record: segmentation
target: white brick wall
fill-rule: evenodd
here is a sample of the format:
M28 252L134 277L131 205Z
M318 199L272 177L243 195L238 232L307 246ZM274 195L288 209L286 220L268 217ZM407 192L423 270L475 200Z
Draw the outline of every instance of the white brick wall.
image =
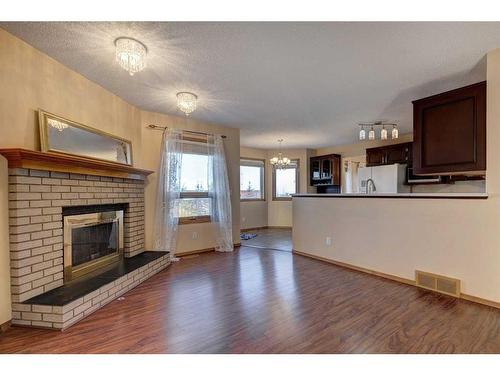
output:
M134 256L144 251L144 182L140 180L126 179L24 169L9 169L9 207L12 298L13 302L22 302L30 298L63 285L63 253L62 206L127 203L128 207L124 213L124 252L126 257Z

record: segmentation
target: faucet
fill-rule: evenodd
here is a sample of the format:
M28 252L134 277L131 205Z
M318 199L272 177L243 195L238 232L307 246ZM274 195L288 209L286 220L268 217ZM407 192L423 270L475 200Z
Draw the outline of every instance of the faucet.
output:
M372 178L368 178L366 182L366 194L371 194L376 191L376 187L374 182ZM370 182L372 187L370 190Z

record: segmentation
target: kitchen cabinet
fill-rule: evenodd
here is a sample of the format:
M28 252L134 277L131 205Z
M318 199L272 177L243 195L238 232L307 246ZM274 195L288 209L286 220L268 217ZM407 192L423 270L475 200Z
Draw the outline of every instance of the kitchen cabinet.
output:
M366 162L368 167L382 165L387 165L399 163L400 164L407 163L411 163L412 157L412 142L395 144L392 145L366 149Z
M340 191L341 177L341 173L340 166L341 156L337 154L319 156L310 158L310 186L318 186L318 192L327 192Z
M370 166L383 165L384 163L385 156L383 148L374 148L370 149L366 149L366 160L367 166Z
M413 163L414 173L422 175L442 174L451 175L467 175L484 174L486 169L486 81L475 84L414 101L413 106L414 124Z
M331 178L332 174L332 160L329 158L325 158L321 159L321 174L322 178Z

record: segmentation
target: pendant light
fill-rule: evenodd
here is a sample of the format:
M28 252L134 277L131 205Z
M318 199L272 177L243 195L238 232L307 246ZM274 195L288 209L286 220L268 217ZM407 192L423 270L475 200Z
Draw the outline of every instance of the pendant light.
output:
M394 139L398 139L399 133L398 135L398 130L396 125L393 125L393 128L391 134L391 138Z
M383 140L387 140L388 136L388 133L386 129L385 130L385 126L383 126L381 132L381 139Z
M366 132L363 125L361 125L361 129L359 133L359 140L365 140L366 138Z
M391 139L398 139L399 135L399 130L398 132L397 124L389 122L381 121L375 121L377 122L359 123L358 126L360 126L359 135L359 140L362 141L368 138L368 140L376 140L376 127L381 127L380 132L380 140L388 140L389 133L387 128L390 128L392 125L391 135ZM365 128L370 128L367 135Z
M368 139L370 140L374 140L375 138L375 132L373 126L371 126L371 128L368 134Z
M282 169L289 165L290 165L291 161L289 158L285 157L282 156L281 147L281 145L283 141L283 139L279 139L278 142L279 143L278 156L274 156L274 157L270 159L270 163L274 168L278 169Z

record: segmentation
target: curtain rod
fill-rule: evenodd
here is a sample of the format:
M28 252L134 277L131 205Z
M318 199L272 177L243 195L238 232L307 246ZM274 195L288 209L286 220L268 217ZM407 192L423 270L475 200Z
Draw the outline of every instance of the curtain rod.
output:
M152 130L160 130L164 131L165 130L169 128L167 126L161 127L163 126L159 126L152 124L151 124L146 127ZM187 130L183 130L181 131L194 134L205 135L211 135L211 134L203 132L193 131ZM222 138L227 138L227 136L225 135L221 135Z

